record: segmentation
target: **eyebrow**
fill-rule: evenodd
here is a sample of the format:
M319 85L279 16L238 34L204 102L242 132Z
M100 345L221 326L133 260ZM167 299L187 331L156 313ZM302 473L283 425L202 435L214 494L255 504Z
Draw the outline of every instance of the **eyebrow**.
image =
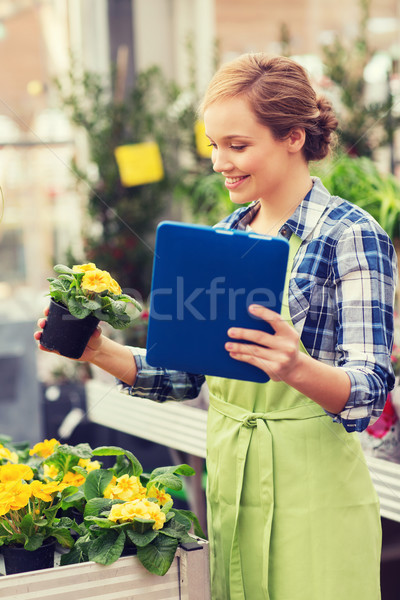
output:
M225 140L229 140L237 138L246 139L253 139L249 136L248 136L240 134L232 134L230 135L225 136L221 139ZM206 132L206 136L210 139L213 139L207 134Z

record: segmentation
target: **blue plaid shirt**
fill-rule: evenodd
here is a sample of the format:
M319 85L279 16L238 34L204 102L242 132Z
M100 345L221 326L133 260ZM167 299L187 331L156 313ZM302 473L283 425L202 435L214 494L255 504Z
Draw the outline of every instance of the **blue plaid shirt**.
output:
M388 393L394 387L394 376L390 358L393 340L393 315L394 295L397 276L396 254L388 236L370 215L358 207L338 197L331 196L318 178L314 178L313 188L280 230L280 235L289 239L293 232L303 240L295 258L289 288L289 309L294 326L301 336L304 347L313 358L346 370L351 381L351 394L341 414L331 415L334 420L343 424L347 431L361 431L380 416ZM133 352L138 370L137 380L128 393L160 401L196 398L205 379L204 376L154 368L146 364L145 351L134 348ZM246 207L239 208L216 227L245 230L259 209L259 200Z

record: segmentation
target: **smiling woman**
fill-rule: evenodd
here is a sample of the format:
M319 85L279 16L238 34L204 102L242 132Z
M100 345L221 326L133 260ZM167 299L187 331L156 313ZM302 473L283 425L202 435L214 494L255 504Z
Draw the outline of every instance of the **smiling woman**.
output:
M222 66L210 83L202 107L206 132L211 143L213 168L223 176L232 201L240 206L217 227L287 238L290 250L281 314L253 303L249 307L255 326L250 330L238 322L228 329L225 349L232 359L255 366L270 377L266 384L206 375L210 400L207 441L208 503L212 597L221 600L283 600L380 600L379 576L381 538L379 504L356 433L378 419L394 381L390 357L393 338L393 306L396 281L396 255L389 237L367 212L328 192L319 179L310 177L308 162L323 158L330 150L337 122L328 101L317 96L302 66L287 58L250 53ZM205 376L149 366L142 351L125 348L102 336L92 336L82 357L120 378L130 394L160 401L195 398L204 382ZM264 267L259 270L259 287L267 286ZM267 322L273 330L257 329L257 320Z

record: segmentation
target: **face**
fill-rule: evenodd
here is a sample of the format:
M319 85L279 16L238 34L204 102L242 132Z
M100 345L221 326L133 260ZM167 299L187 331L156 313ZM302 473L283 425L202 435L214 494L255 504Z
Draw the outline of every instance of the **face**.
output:
M204 118L206 133L213 148L212 153L213 169L225 176L225 185L229 191L231 200L238 204L246 203L259 199L263 201L276 195L286 182L290 171L290 155L287 140L276 140L269 128L260 124L257 120L247 100L243 98L233 98L212 103L205 111Z

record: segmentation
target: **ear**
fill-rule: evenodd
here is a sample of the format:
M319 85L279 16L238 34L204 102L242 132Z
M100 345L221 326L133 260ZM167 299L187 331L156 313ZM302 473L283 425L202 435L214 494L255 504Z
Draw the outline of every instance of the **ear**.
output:
M304 128L297 127L292 129L287 139L289 152L294 153L301 151L304 145L305 141L305 137L306 137Z

